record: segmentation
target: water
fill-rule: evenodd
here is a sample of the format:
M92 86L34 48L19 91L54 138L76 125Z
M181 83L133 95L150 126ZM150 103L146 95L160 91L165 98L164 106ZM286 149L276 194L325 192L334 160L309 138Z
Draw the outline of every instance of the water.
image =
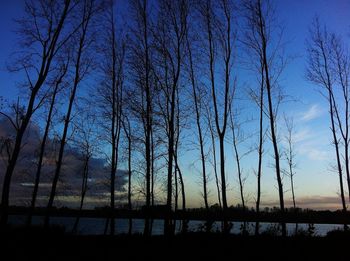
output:
M106 223L106 219L102 218L90 218L82 217L80 219L77 232L82 235L99 235L104 233ZM325 236L330 230L343 229L343 225L333 224L315 224L311 228L309 224L298 224L298 231L302 230L306 234L310 234L317 236ZM50 224L64 226L66 231L68 232L72 231L76 218L72 217L52 217L50 220ZM115 233L118 234L128 233L129 229L129 219L115 219L115 227L116 225ZM278 224L274 223L266 223L260 222L260 232L275 234L280 232ZM133 219L132 224L132 234L138 234L143 233L144 225L144 219ZM205 231L205 221L189 221L188 226L188 231ZM153 220L152 231L152 235L162 235L163 231L164 221L158 219ZM24 225L26 221L26 216L20 215L11 215L9 218L9 223L15 225ZM243 230L243 222L232 222L232 227L230 231L231 234L241 234ZM255 228L255 222L246 222L246 231L250 234L254 234ZM44 223L44 217L34 216L32 221L33 225L39 225ZM216 232L221 231L221 222L213 222L211 231ZM295 224L291 223L287 223L287 230L289 235L293 235L295 232ZM181 232L181 221L177 221L175 229L176 233Z

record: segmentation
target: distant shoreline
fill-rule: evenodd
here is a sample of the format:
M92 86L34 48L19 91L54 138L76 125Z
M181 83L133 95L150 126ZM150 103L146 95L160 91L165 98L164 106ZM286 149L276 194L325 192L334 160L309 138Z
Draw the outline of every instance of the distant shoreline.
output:
M233 208L224 213L219 209L211 209L207 211L204 209L189 209L185 211L182 210L174 211L170 213L160 208L155 208L147 210L137 210L117 209L112 213L109 208L86 209L79 211L78 209L60 208L55 208L50 212L50 216L55 217L72 217L95 218L111 218L112 216L117 219L143 219L147 218L158 219L164 219L170 216L175 220L196 220L203 221L207 220L214 221L220 221L224 220L236 222L256 222L281 223L279 222L294 223L333 224L350 224L350 212L334 211L328 211L304 210L299 209L294 211L290 210L286 211L283 217L279 211L260 212L258 215L255 211ZM17 207L10 207L9 212L10 215L21 215L26 216L29 212L29 208L15 206ZM44 216L47 212L46 208L36 208L33 212L33 216Z

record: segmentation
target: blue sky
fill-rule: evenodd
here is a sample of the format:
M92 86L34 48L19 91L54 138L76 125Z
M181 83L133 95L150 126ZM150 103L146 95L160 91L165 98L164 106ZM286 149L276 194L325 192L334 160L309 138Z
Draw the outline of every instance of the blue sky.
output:
M349 48L350 46L350 1L342 0L310 0L306 1L298 0L274 0L278 19L284 27L284 39L286 43L286 55L294 58L289 63L280 79L280 84L285 93L292 96L296 101L283 104L281 112L294 117L296 130L297 173L295 177L297 202L303 202L307 206L308 202L313 202L313 206L319 208L340 208L340 199L337 205L335 198L338 199L338 179L336 173L331 171L331 166L334 159L334 154L331 144L327 103L317 91L317 87L305 80L306 56L306 39L308 35L308 29L314 17L318 14L322 23L326 23L330 30L342 35ZM7 72L6 67L10 54L16 50L16 41L15 26L12 19L22 15L21 1L0 1L0 95L9 100L16 99L19 92L15 85L19 80L18 75ZM189 198L189 206L204 205L200 196L200 173L196 170L200 169L198 163L195 169L191 164L200 155L192 150L182 154L181 162L187 186L186 190ZM271 151L267 149L264 167L262 203L270 206L277 202L277 192L274 171L269 165L272 161ZM229 204L235 204L239 202L239 195L235 167L233 162L232 148L226 144L227 152L226 167L229 186L228 194ZM256 153L254 152L243 159L244 165L244 172L248 177L246 183L246 188L249 205L254 206L256 179L252 171L256 164ZM251 75L244 71L238 71L239 85L248 85L253 83ZM246 101L243 106L246 113L243 117L249 117L254 114L254 104ZM210 188L211 192L210 204L216 202L215 195L214 178L211 174ZM284 187L287 201L291 199L290 186L286 177ZM247 150L251 143L240 146L241 151ZM247 133L252 132L254 128L247 125L246 129ZM284 130L280 127L279 132L280 138L285 134ZM282 117L279 122L283 124ZM226 135L231 136L230 131Z

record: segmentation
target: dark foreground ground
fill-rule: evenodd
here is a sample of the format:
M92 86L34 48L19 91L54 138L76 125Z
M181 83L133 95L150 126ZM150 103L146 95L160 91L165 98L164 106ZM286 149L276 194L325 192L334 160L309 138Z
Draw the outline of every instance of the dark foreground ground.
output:
M68 235L54 230L49 232L35 229L27 230L19 229L7 231L1 231L0 260L123 260L222 260L341 260L350 260L350 233L337 232L324 237L313 237L301 236L284 238L268 235L258 237L216 234L212 233L191 233L184 235L178 235L168 239L163 236L154 236L147 238L140 235L127 236L121 235L113 237L107 236L86 236Z

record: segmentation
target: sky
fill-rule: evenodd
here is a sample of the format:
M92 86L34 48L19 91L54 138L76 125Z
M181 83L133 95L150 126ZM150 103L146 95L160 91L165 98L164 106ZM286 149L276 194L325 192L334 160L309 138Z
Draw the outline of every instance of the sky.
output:
M297 167L295 179L296 198L301 207L308 207L322 209L341 209L337 174L331 170L334 159L334 151L331 144L327 103L317 90L317 86L307 81L305 76L306 60L306 42L309 28L315 16L319 16L321 23L325 23L330 30L341 35L350 48L350 0L344 0L275 0L276 13L281 26L284 26L284 39L286 43L285 55L291 58L280 80L280 85L285 92L292 97L294 101L284 103L281 112L294 118L295 126L295 146L297 155L296 159ZM19 93L17 86L19 79L17 74L9 73L6 68L11 54L17 50L14 18L21 16L23 3L19 0L11 1L0 1L0 95L8 100L15 100ZM196 152L192 150L182 153L181 159L189 200L189 207L200 206L204 205L200 195L200 177L198 161L200 155ZM262 204L266 206L278 205L277 184L273 168L269 167L272 163L272 151L267 148L264 172L262 180ZM254 151L242 160L244 164L244 174L248 176L245 185L248 204L254 207L256 180L252 170L256 165L256 155ZM227 147L226 169L229 183L228 192L229 204L239 204L239 194L235 166L233 162L232 148ZM239 84L243 86L252 84L253 76L241 68L238 72ZM250 102L243 102L244 117L251 117L254 113L254 104ZM290 185L287 176L284 180L285 197L287 205L291 205ZM211 175L210 188L210 204L216 203L216 194L213 175ZM253 143L239 146L241 152L247 151ZM255 128L247 124L247 133L253 133ZM278 132L281 140L285 132L281 127ZM283 125L281 116L278 122ZM238 95L245 96L243 92ZM283 146L283 140L279 145Z

